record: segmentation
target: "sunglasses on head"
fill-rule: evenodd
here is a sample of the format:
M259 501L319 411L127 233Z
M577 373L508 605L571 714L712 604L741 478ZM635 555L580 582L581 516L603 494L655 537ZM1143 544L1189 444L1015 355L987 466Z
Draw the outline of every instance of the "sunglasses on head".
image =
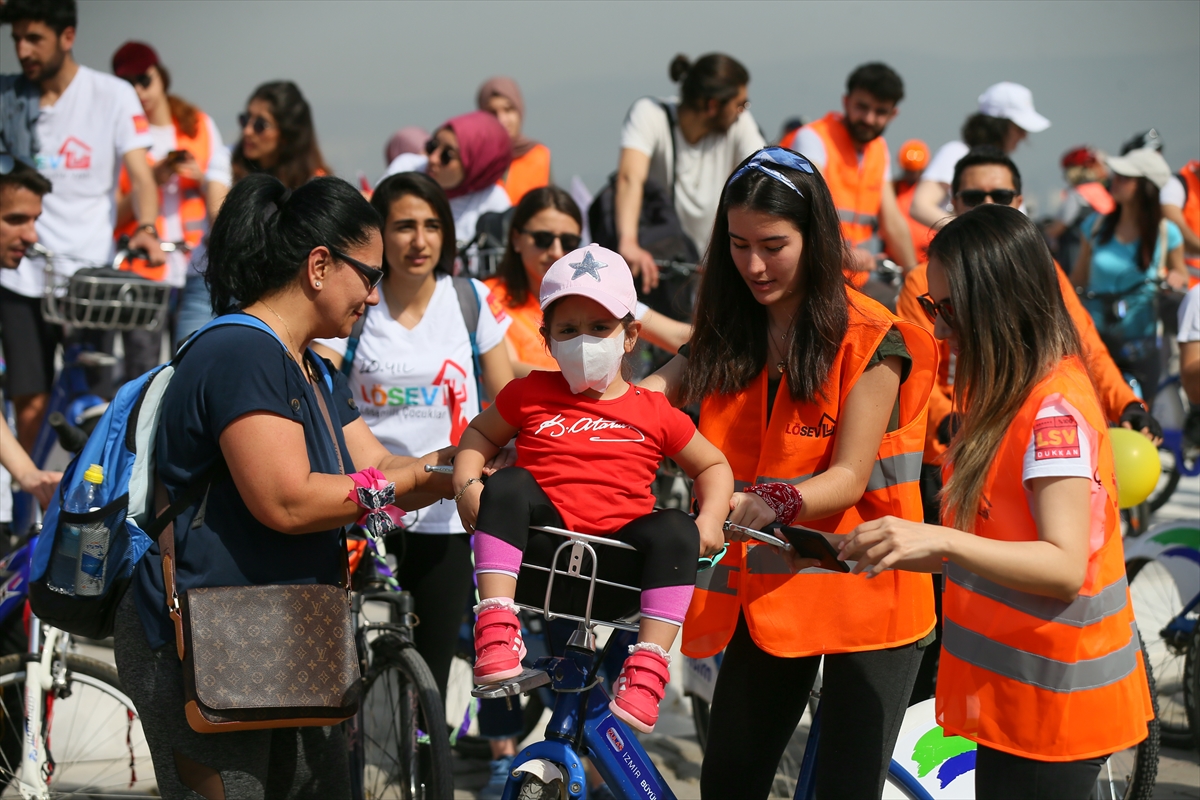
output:
M928 292L916 298L922 310L931 322L935 322L938 315L941 314L947 323L953 324L955 318L953 306L948 298L940 301L935 301Z
M563 252L570 252L578 248L581 242L581 236L573 234L558 234L548 231L532 231L526 230L521 232L528 234L533 240L534 244L538 249L545 250L550 248L556 239L561 242Z
M732 174L727 184L731 184L749 171L757 171L789 187L803 198L803 193L791 180L775 169L771 165L781 166L814 175L815 169L807 158L785 148L774 146L770 146L762 149L753 156L750 161Z
M147 73L139 75L125 78L126 81L132 85L144 89L148 89L152 81L151 76Z
M350 265L362 274L367 279L369 291L375 289L384 277L384 273L382 269L368 265L358 260L351 257L340 250L330 247L330 253L336 258Z
M240 127L244 130L247 126L251 126L254 133L260 135L271 127L271 123L265 117L258 115L252 115L245 112L239 115L238 120Z
M965 206L973 208L983 204L989 196L995 204L1009 206L1017 195L1014 190L1000 189L994 189L989 191L981 190L960 190L956 196Z
M453 148L440 142L436 138L432 138L426 142L424 149L428 157L432 160L435 153L441 150L440 163L443 166L447 166L458 157L457 151Z

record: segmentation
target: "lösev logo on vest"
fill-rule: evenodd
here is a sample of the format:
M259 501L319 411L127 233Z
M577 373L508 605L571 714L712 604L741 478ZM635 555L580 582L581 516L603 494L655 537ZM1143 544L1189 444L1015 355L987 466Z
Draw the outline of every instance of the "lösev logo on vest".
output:
M785 426L785 433L810 438L828 438L834 434L837 422L836 418L831 417L828 413L824 413L817 425L804 425L800 423L792 423Z

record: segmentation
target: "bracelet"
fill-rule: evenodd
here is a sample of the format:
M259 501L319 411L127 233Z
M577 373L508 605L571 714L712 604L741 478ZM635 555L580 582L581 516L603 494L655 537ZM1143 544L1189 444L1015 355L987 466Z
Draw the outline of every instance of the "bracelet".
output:
M748 486L742 491L759 496L776 515L777 521L784 525L790 525L799 513L803 503L802 495L794 485L784 482L773 482Z
M135 233L139 233L143 231L146 231L154 235L157 240L158 236L158 231L155 223L145 223L140 225L136 228Z
M456 504L460 501L468 488L474 483L482 483L482 478L470 478L456 494L453 499Z
M348 475L355 484L346 497L363 508L364 512L357 521L358 525L365 529L371 536L377 538L400 527L405 512L395 505L395 483L387 480L385 475L374 467L370 467Z

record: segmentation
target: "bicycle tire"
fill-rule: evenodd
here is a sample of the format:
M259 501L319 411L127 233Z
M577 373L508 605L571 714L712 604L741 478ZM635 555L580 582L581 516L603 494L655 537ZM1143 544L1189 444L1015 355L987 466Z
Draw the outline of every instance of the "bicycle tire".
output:
M1153 653L1153 658L1146 656L1146 664L1153 669L1160 694L1156 694L1156 715L1160 722L1162 742L1168 746L1190 748L1193 742L1193 728L1187 715L1183 675L1185 671L1185 656L1175 644L1164 641L1158 632L1183 608L1183 600L1174 589L1175 583L1166 569L1152 559L1136 558L1127 562L1126 567L1131 596L1142 608L1142 619L1138 620L1138 628L1151 632L1151 647L1143 640L1144 653ZM1146 587L1146 581L1136 582L1140 575L1152 576L1142 571L1152 563L1157 565L1149 569L1166 574L1156 576L1161 580L1170 580L1168 591L1152 590Z
M1194 745L1200 753L1200 622L1193 627L1185 660L1185 705L1194 736Z
M384 634L371 642L372 662L364 682L361 723L364 771L363 784L365 800L396 797L406 800L437 800L454 796L452 764L442 701L430 670L413 646L394 634Z
M529 774L523 781L518 791L517 800L560 800L563 794L561 781L554 781L548 784Z
M1155 489L1147 499L1146 503L1151 513L1159 511L1168 501L1178 487L1181 477L1178 464L1172 451L1166 448L1160 447L1159 451L1161 460L1161 453L1169 453L1172 457L1172 462L1170 468L1163 471L1166 479L1165 483Z
M1120 776L1124 783L1119 800L1152 800L1159 764L1161 741L1156 686L1152 668L1148 658L1144 639L1141 640L1141 648L1154 714L1154 718L1147 723L1147 737L1134 748L1129 749L1133 751L1128 775ZM1122 756L1129 750L1114 754L1102 765L1100 774L1097 778L1097 786L1093 796L1106 799L1115 795L1110 786L1107 792L1102 785L1103 777L1110 768L1114 759Z
M47 748L55 766L49 781L51 797L93 796L152 789L156 786L150 752L134 705L122 687L116 669L110 665L82 655L66 654L69 694L54 699ZM20 731L16 733L18 745L23 744L24 726L23 695L26 670L23 653L0 657L0 692L4 697L3 718L0 722L0 741L14 733L15 716L9 709L20 709ZM0 792L15 778L7 747L0 746ZM126 737L99 734L110 721L125 729ZM78 712L75 708L87 708L86 712Z

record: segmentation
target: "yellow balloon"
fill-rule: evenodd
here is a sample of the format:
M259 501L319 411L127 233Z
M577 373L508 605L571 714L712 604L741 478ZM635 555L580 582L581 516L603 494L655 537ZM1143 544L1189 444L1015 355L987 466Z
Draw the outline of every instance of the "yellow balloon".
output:
M1131 508L1144 502L1157 485L1161 472L1161 465L1158 453L1153 443L1140 433L1124 428L1110 428L1109 433L1113 452L1119 503L1121 509Z

